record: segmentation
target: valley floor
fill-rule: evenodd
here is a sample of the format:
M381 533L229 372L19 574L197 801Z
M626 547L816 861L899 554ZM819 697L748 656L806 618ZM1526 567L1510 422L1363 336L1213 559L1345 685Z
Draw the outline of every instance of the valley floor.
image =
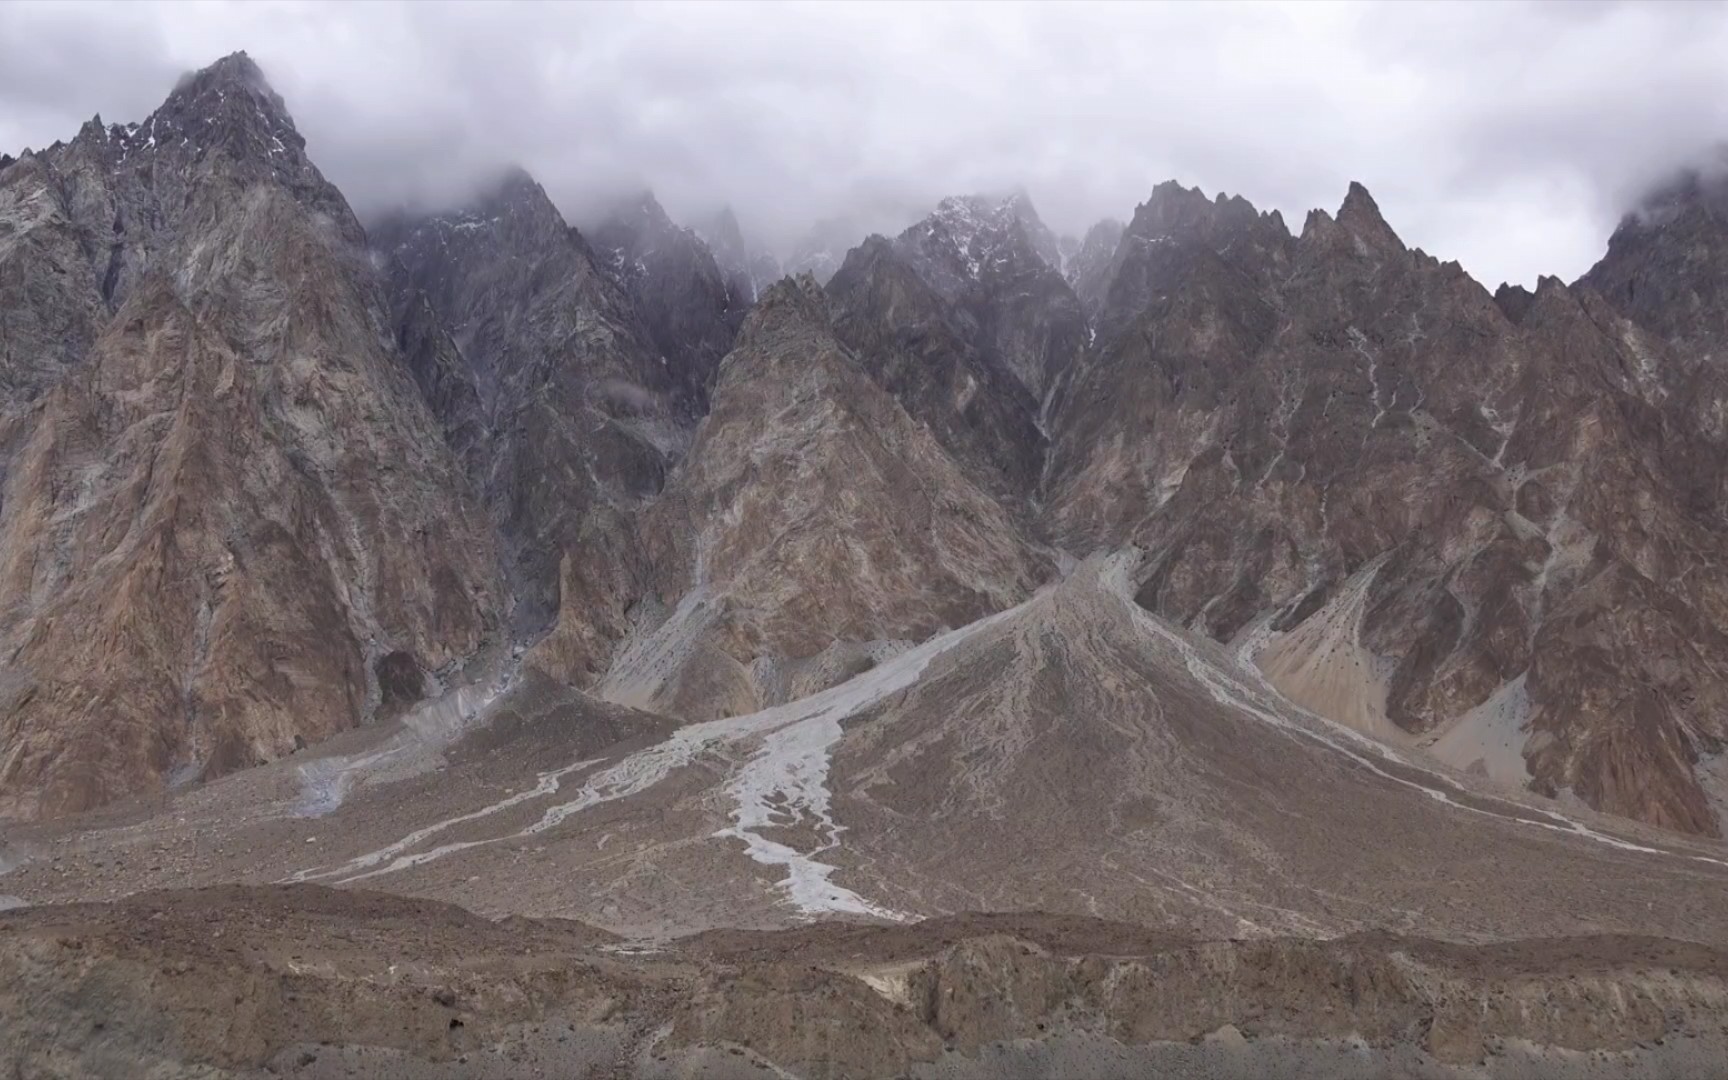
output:
M684 726L511 669L378 729L355 732L304 754L182 793L5 834L1 885L25 907L3 914L7 998L0 1009L26 1032L8 1063L26 1074L98 1075L142 1067L297 1075L801 1075L1174 1075L1679 1076L1727 1049L1728 851L1501 789L1292 706L1244 657L1163 623L1131 601L1134 552L1090 560L1021 605L899 651L828 690L755 713Z

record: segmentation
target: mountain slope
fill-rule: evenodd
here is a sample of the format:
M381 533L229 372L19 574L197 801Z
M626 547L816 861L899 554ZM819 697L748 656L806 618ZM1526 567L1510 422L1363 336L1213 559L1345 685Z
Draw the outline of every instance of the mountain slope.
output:
M937 442L864 374L833 336L823 296L809 278L781 281L757 305L722 369L711 412L645 526L664 623L627 644L600 690L617 700L698 720L748 710L777 695L783 666L809 662L835 648L869 649L888 639L919 638L1005 606L1024 594L1042 572L998 504L966 478Z
M895 921L954 911L1030 911L1121 919L1212 937L1331 936L1376 927L1459 940L1633 931L1728 941L1728 917L1715 901L1728 874L1721 847L1488 790L1286 704L1233 654L1163 622L1134 603L1137 552L1091 560L1022 603L898 651L796 701L656 733L617 708L573 702L574 715L524 723L514 705L442 752L399 762L316 819L283 815L275 808L299 804L312 770L272 766L180 800L176 812L139 827L64 835L53 842L59 869L31 862L10 874L7 886L36 900L79 898L159 884L170 871L183 883L292 879L458 900L486 912L579 918L625 934L660 936L713 926L774 927L811 918L864 916ZM213 838L229 856L172 869L192 838ZM92 862L123 860L119 876L93 869ZM594 742L610 724L614 746Z
M32 318L5 322L6 357L22 358L45 336L61 344L10 375L14 407L38 394L13 452L0 519L7 691L0 721L0 810L15 815L62 812L267 760L418 698L494 642L499 603L490 540L457 469L385 334L385 311L353 214L307 160L287 112L248 58L236 54L186 80L143 125L106 128L92 122L74 140L12 165L0 177L12 215L4 278L24 288Z
M693 422L707 410L707 396L720 361L729 350L753 297L725 276L707 244L691 230L674 224L649 192L619 207L592 231L590 239L633 302L640 319L673 380L674 393L685 418Z
M1456 266L1404 248L1364 189L1354 185L1335 219L1316 210L1298 239L1246 204L1163 185L1141 209L1119 247L1096 347L1059 416L1047 493L1052 533L1076 552L1134 541L1158 553L1138 595L1153 610L1227 641L1246 632L1274 635L1267 665L1293 699L1399 741L1441 741L1460 767L1488 766L1489 748L1445 733L1502 694L1512 702L1512 777L1550 795L1569 791L1598 807L1685 831L1719 833L1703 764L1722 749L1723 666L1713 645L1681 646L1720 617L1725 549L1665 460L1673 437L1637 378L1638 339L1595 296L1549 281L1516 310L1517 322Z
M979 345L979 327L969 314L933 289L896 245L880 237L873 237L851 252L825 289L833 312L835 333L881 386L890 391L910 415L927 425L938 440L982 485L998 493L1025 496L1035 488L1043 457L1044 437L1038 426L1039 402L997 356Z
M517 638L533 638L556 620L564 593L590 590L587 617L593 632L585 653L568 657L570 677L587 678L603 664L609 641L623 631L624 606L614 575L629 575L635 510L656 492L689 438L690 380L664 363L632 301L579 234L568 227L539 184L517 171L464 210L419 219L391 221L378 229L375 242L388 258L390 288L408 361L451 433L473 429L477 446L466 456L501 538L514 600L512 626Z

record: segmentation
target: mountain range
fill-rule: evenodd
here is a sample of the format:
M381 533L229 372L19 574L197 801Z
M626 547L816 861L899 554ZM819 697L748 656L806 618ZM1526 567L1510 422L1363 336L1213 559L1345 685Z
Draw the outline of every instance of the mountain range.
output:
M1166 183L1083 237L1060 238L1021 192L956 195L895 236L814 231L783 269L725 212L693 229L673 221L650 192L574 229L520 169L436 214L400 212L362 225L245 53L187 77L142 121L0 160L0 887L24 904L0 953L8 985L35 987L81 1024L98 982L134 987L129 963L194 964L288 992L259 911L347 940L356 927L505 922L610 986L583 1029L632 1032L595 1061L637 1075L791 1069L795 1075L1001 1066L1061 1074L1113 1048L1208 1035L1294 1040L1291 1063L1378 1031L1364 1075L1406 1065L1568 1068L1581 1050L1657 1072L1664 1035L1720 1039L1728 939L1728 185L1690 174L1652 193L1580 280L1489 292L1458 265L1406 246L1361 185L1296 230L1241 198ZM406 1074L508 1036L541 1055L548 1015L575 1006L513 958L461 983L409 1043L352 1015L259 1028L239 1050L191 1035L185 1018L212 1007L195 995L128 1004L171 1033L91 1039L65 1073L203 1064L248 1076L303 1044L390 1047ZM1135 1028L1145 1003L1096 994L1214 948L1195 994L1230 1003ZM132 940L126 912L197 910L260 945L242 957L184 953L183 942ZM1596 1026L1541 1025L1502 988L1558 977L1582 940ZM389 1013L368 981L372 943L316 969L321 993ZM1243 964L1398 1019L1331 1026ZM906 1016L830 1042L799 1041L800 1024L834 1024L832 994ZM813 934L828 1003L798 1005L790 934ZM0 1064L45 1070L63 1020L43 1021ZM93 943L90 971L47 959L55 925ZM995 986L1012 1022L980 1005L956 1020L953 987ZM1542 939L1517 956L1457 950Z

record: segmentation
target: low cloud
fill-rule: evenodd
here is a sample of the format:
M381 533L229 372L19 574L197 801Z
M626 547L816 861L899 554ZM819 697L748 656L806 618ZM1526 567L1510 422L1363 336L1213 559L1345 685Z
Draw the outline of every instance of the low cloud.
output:
M1079 5L703 4L677 5L136 3L108 5L0 4L0 149L68 138L89 115L137 120L155 106L180 72L240 48L252 54L287 101L317 163L366 216L402 204L436 205L458 199L507 162L528 167L576 222L632 188L651 187L674 215L690 220L729 202L750 234L783 249L817 218L850 215L877 229L908 222L946 193L1024 186L1055 229L1078 233L1103 215L1125 217L1165 177L1241 195L1296 222L1313 206L1336 208L1350 179L1363 180L1406 241L1463 264L1487 284L1581 274L1636 196L1682 163L1706 160L1728 131L1728 9L1708 4Z

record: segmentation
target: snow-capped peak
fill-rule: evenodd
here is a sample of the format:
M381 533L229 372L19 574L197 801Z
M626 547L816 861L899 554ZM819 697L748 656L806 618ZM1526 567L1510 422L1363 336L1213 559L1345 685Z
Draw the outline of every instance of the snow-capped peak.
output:
M903 234L901 240L915 245L925 257L943 263L952 272L974 281L979 280L994 266L1013 260L1016 252L1026 251L1055 269L1062 263L1055 238L1040 220L1025 193L1017 192L1005 196L981 195L954 196L943 199L932 214Z

